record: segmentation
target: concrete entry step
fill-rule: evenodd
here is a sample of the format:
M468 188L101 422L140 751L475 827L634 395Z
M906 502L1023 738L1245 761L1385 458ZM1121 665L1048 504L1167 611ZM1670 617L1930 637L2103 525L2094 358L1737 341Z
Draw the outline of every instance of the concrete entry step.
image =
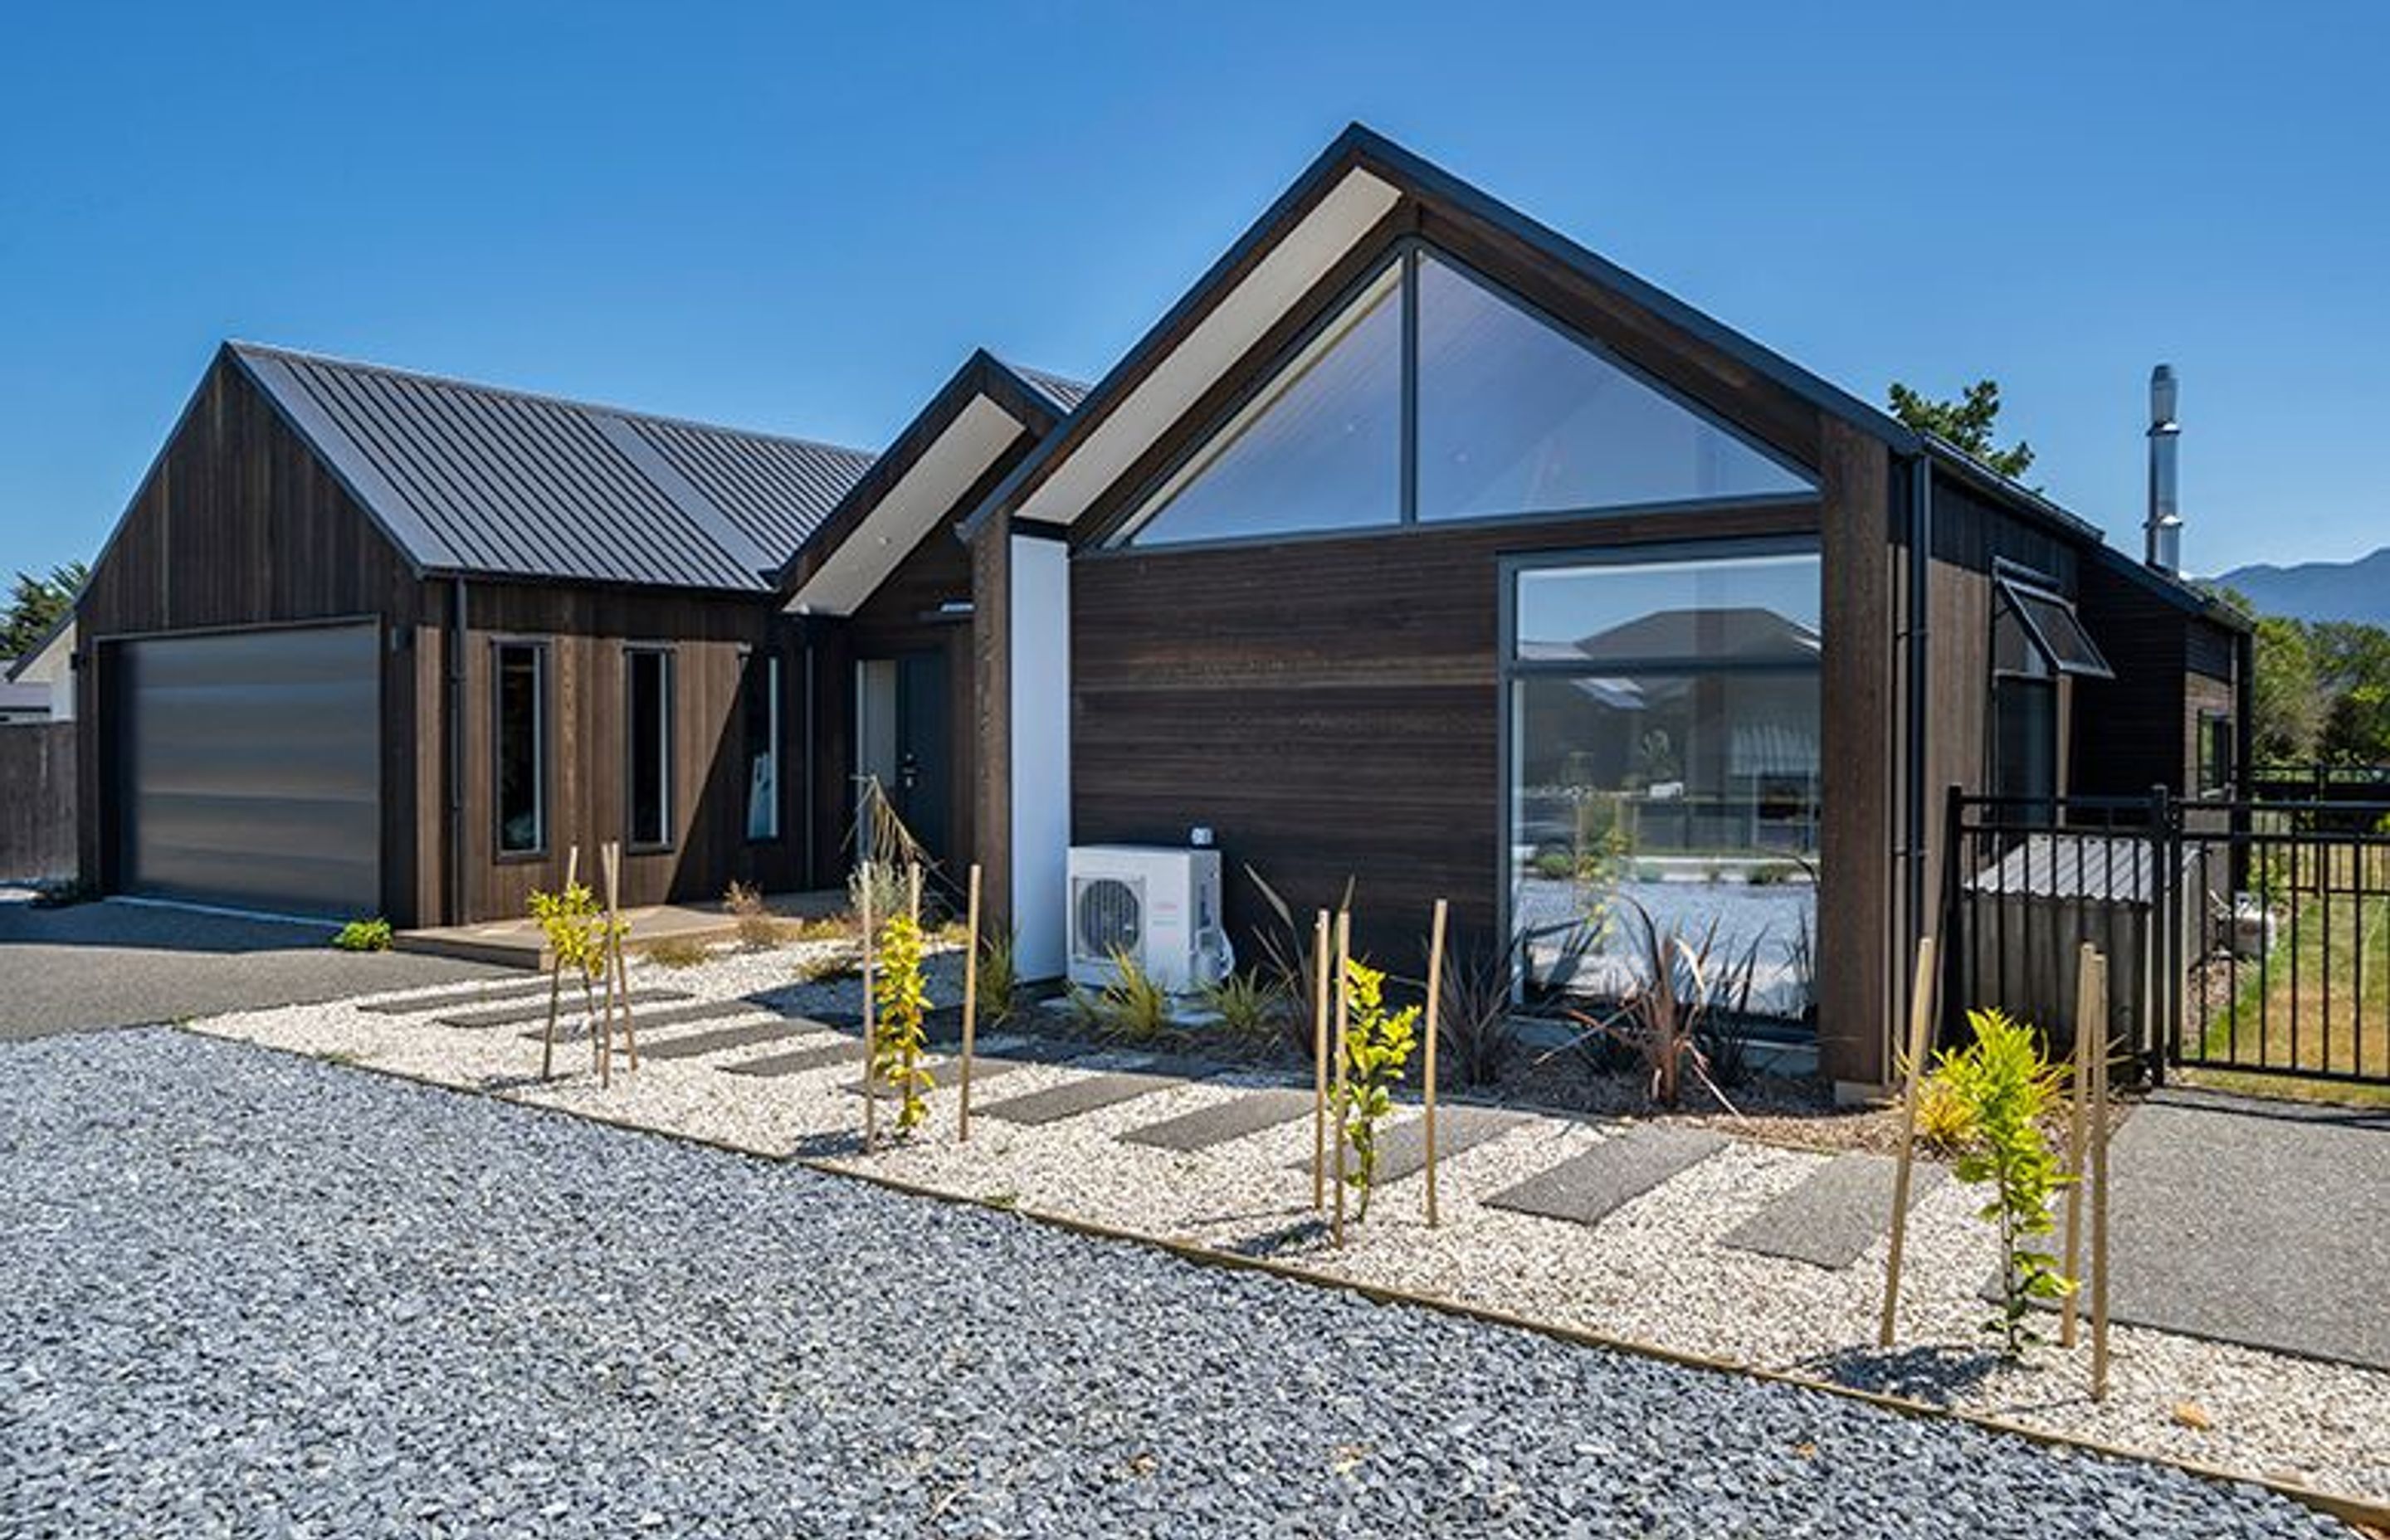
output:
M771 1012L772 1007L741 998L729 1000L701 1001L684 1006L669 1006L660 1009L643 1011L633 1009L632 1025L635 1033L643 1034L651 1029L670 1027ZM528 1030L521 1034L526 1040L536 1041L544 1037L545 1028ZM572 1022L577 1029L577 1015ZM560 1019L559 1029L565 1024Z
M679 1059L775 1042L792 1037L823 1034L830 1030L821 1023L801 1016L770 1020L668 1038L640 1046L641 1057L661 1059Z
M1726 1247L1804 1262L1821 1268L1841 1269L1851 1266L1879 1237L1888 1234L1897 1161L1891 1156L1850 1151L1831 1159L1791 1191L1753 1214L1721 1239ZM1948 1177L1947 1169L1921 1161L1913 1165L1909 1206Z
M439 1017L440 1024L458 1029L478 1030L520 1025L545 1020L548 1008L544 991L535 1003ZM634 989L627 997L633 1008L688 1000L689 996L680 990ZM559 1024L569 1017L576 1020L584 1007L576 986L568 985L566 994L559 999Z
M1233 1099L1128 1131L1119 1136L1124 1142L1184 1152L1210 1148L1307 1116L1313 1109L1313 1092L1280 1089L1258 1089L1240 1094Z
M1606 1139L1593 1149L1485 1200L1488 1206L1592 1226L1620 1207L1723 1149L1728 1140L1706 1130L1644 1124Z
M1107 1108L1189 1083L1186 1076L1141 1072L1123 1072L1090 1075L992 1104L981 1110L983 1116L1031 1126L1041 1126Z
M419 1015L474 1007L492 1007L507 1002L545 996L549 985L543 980L533 982L514 982L497 988L458 989L405 998L367 1002L358 1007L361 1011L384 1015Z
M1437 1163L1534 1120L1533 1114L1509 1110L1466 1106L1440 1106L1437 1116ZM1376 1184L1382 1186L1420 1173L1427 1163L1424 1116L1380 1129ZM1309 1172L1311 1160L1307 1157L1289 1164L1289 1169ZM1334 1150L1331 1141L1330 1158L1332 1163ZM1334 1136L1331 1118L1330 1138Z

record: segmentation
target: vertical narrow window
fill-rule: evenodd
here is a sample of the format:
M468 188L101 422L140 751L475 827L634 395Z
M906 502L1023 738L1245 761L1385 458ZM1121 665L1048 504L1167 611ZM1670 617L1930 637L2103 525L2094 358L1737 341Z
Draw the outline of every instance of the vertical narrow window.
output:
M672 739L673 715L673 654L657 648L633 648L624 653L627 687L626 726L629 741L627 788L627 842L634 847L653 849L670 846L673 831Z
M546 849L545 797L545 647L535 643L499 643L495 648L495 776L497 850L501 855L538 854Z
M749 841L773 841L780 837L780 659L777 653L758 652L747 657L742 680L742 712L747 771L746 830Z

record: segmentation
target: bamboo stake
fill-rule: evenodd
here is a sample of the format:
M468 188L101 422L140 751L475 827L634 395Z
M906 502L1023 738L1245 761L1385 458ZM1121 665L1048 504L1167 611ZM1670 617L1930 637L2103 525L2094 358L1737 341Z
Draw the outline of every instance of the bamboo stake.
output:
M634 1029L626 962L623 940L626 928L619 918L619 880L622 846L619 841L608 841L603 852L606 866L608 921L607 939L610 968L617 983L623 1032L629 1067L636 1072L641 1064Z
M902 1054L900 1097L908 1099L916 1094L916 1083L914 1077L918 1068L918 1049L916 1037L908 1036L904 1046ZM915 932L917 947L919 941L919 930L921 913L921 866L918 862L908 864L908 911Z
M1317 910L1313 948L1315 993L1315 1097L1312 1205L1316 1213L1326 1208L1325 1175L1327 1161L1327 1115L1329 1086L1329 971L1330 921L1327 910Z
M2109 1069L2113 1049L2108 1032L2108 965L2106 957L2095 952L2091 959L2094 981L2097 1054L2092 1066L2092 1118L2090 1155L2093 1180L2091 1226L2092 1335L2092 1393L2094 1400L2105 1400L2109 1376L2109 1207L2108 1130Z
M982 867L975 862L969 869L967 908L967 941L958 1092L958 1142L967 1142L970 1132L970 1088L975 1040L977 973L980 940Z
M559 955L551 959L550 969L551 989L546 1020L543 1034L543 1049L541 1077L544 1082L552 1079L557 1019L560 1004L562 956ZM569 891L577 879L579 848L576 843L569 849L568 871L565 888Z
M1423 1074L1425 1174L1425 1210L1428 1226L1434 1228L1439 1223L1437 1175L1437 1042L1440 1016L1441 983L1448 907L1447 901L1440 897L1433 907L1425 1014L1426 1039Z
M2073 1179L2066 1192L2062 1273L2070 1281L2083 1277L2080 1270L2088 1101L2092 1071L2090 1067L2094 1002L2091 993L2096 949L2086 942L2078 948L2078 979L2069 1114L2067 1172ZM2061 1344L2073 1349L2078 1341L2079 1289L2071 1289L2062 1302Z
M1919 940L1908 1036L1908 1068L1904 1094L1901 1141L1895 1174L1890 1240L1879 1331L1879 1345L1887 1348L1893 1346L1911 1181L1918 1108L1930 1043L1935 980L1935 940L1929 935Z
M1349 979L1350 910L1341 910L1336 918L1336 947L1335 1022L1331 1050L1334 1059L1333 1076L1334 1140L1332 1241L1338 1248L1343 1246L1345 1205L1347 1123L1348 1119L1346 1070L1349 1048L1350 982Z
M861 965L865 1112L864 1149L867 1154L877 1147L878 1101L875 1068L877 1033L874 999L875 938L871 900L873 880L871 857L866 854L858 905L862 953Z

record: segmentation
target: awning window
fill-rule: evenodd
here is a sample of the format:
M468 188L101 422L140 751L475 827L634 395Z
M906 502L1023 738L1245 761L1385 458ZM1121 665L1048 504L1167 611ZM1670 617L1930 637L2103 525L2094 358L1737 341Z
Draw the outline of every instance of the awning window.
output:
M1995 616L1994 663L1998 672L2032 677L2064 675L2114 679L2114 671L2088 633L2070 601L2008 578L1996 579L1999 603Z

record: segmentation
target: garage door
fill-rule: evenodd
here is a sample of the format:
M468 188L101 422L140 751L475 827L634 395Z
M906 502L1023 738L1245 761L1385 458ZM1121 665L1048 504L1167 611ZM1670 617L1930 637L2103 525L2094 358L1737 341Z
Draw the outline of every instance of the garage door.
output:
M111 712L118 773L119 887L125 892L292 914L352 917L379 912L379 627L370 624L154 639L116 645Z

